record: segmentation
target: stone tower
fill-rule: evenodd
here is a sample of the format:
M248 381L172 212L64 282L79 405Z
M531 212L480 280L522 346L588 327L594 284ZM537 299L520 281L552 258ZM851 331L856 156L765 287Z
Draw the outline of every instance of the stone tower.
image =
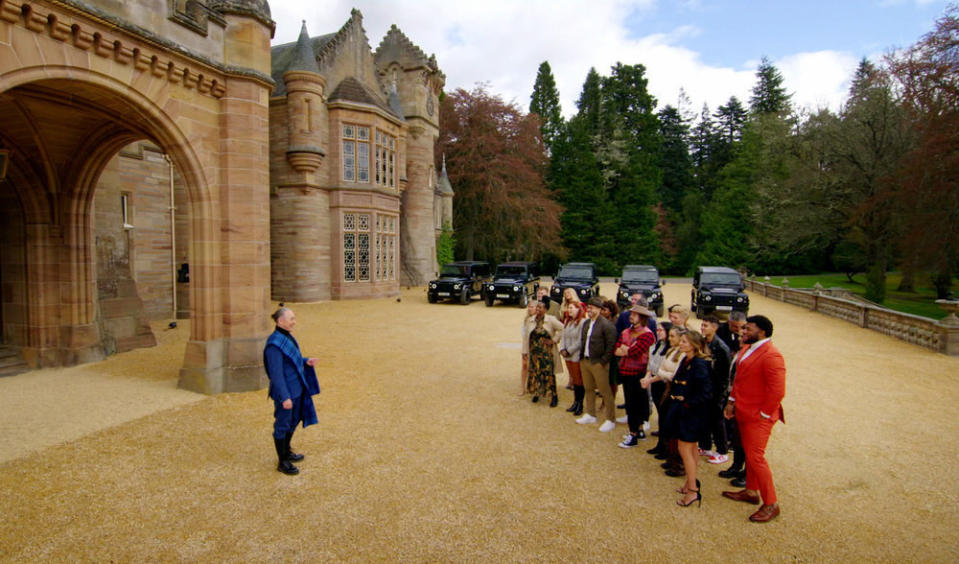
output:
M436 240L434 210L434 145L439 133L438 97L445 83L445 76L439 69L434 56L428 56L393 24L373 55L383 83L388 84L395 94L408 126L407 151L407 185L401 199L401 229L402 255L401 284L422 285L432 278L436 270Z

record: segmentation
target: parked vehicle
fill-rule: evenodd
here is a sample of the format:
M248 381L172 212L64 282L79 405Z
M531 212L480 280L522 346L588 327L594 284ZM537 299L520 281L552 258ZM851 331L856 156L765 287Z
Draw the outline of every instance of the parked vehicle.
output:
M623 269L617 292L617 304L622 308L627 307L630 303L629 299L631 295L638 292L643 294L647 300L649 309L655 311L657 317L662 317L664 309L662 285L658 270L655 266L647 265L626 265Z
M527 262L509 262L497 265L492 281L486 284L483 289L483 299L488 307L493 306L496 300L500 300L506 303L514 303L525 308L530 299L535 299L535 295L539 287L539 278L535 263Z
M702 266L697 268L694 276L690 308L700 318L709 313L716 311L730 312L734 310L748 312L749 306L749 298L745 291L745 285L739 272L733 269L725 267L716 267Z
M491 280L489 263L479 261L461 261L443 265L440 270L440 277L428 283L427 297L430 303L435 303L439 300L454 299L465 305L469 304L474 296L482 296L483 286Z
M561 266L550 289L550 298L554 301L561 303L563 298L563 293L566 288L574 288L581 301L587 301L590 297L599 295L599 282L595 272L595 263L573 262Z

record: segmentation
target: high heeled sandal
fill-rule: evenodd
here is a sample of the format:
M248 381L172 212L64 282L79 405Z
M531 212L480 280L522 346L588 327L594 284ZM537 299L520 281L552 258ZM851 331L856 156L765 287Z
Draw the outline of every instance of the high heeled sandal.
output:
M675 503L681 507L687 507L691 506L693 502L697 502L698 507L701 507L702 496L700 490L695 490L689 491L686 494L696 492L696 497L685 504L681 499Z
M679 493L684 494L688 493L688 491L685 486L684 484L681 488L676 489L676 492ZM699 479L696 479L696 483L697 491L701 488L701 485Z

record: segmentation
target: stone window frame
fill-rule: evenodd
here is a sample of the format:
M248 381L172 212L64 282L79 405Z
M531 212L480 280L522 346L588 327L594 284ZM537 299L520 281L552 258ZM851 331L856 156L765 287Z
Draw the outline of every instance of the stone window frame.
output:
M343 282L353 283L362 282L368 283L373 281L372 268L372 261L373 253L372 244L375 233L373 229L373 211L343 211L342 233L343 237L343 253L341 257L343 269Z
M367 184L371 182L370 165L371 161L370 157L371 141L370 130L375 128L367 124L343 122L340 128L342 152L341 165L341 176L343 181Z
M376 281L391 281L396 280L396 253L398 237L398 228L399 220L398 215L382 213L377 213L375 225L375 249L374 272Z
M375 128L375 168L374 181L376 185L394 189L396 188L396 154L397 140L396 136L380 128Z
M121 221L123 229L134 229L134 215L133 196L132 192L126 191L120 192L120 205Z

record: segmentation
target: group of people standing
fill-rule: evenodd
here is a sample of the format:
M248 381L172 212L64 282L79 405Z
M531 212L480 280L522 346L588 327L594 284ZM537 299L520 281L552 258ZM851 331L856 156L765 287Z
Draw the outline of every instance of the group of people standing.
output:
M523 362L521 395L531 394L533 403L547 397L551 408L558 404L556 374L567 371L574 402L567 408L581 425L599 423L600 432L611 432L617 423L626 423L629 429L618 446L626 449L636 447L645 436L652 403L659 416L658 443L647 452L663 460L666 475L685 478L677 504L684 507L702 503L702 487L697 473L700 456L715 464L727 463L730 446L734 455L732 466L718 474L744 490L723 492L723 497L761 506L749 520L762 523L777 517L780 511L764 451L773 425L783 417L781 402L785 393L785 369L782 356L769 340L774 329L769 318L732 312L725 324L712 314L701 320L700 332L689 328L689 311L679 305L669 307L669 320L658 321L639 292L631 296L631 307L620 313L615 302L595 296L583 304L572 290L567 290L558 305L543 292L529 305L523 325ZM623 386L625 417L615 418L617 386ZM602 399L601 414L596 410L596 395Z

